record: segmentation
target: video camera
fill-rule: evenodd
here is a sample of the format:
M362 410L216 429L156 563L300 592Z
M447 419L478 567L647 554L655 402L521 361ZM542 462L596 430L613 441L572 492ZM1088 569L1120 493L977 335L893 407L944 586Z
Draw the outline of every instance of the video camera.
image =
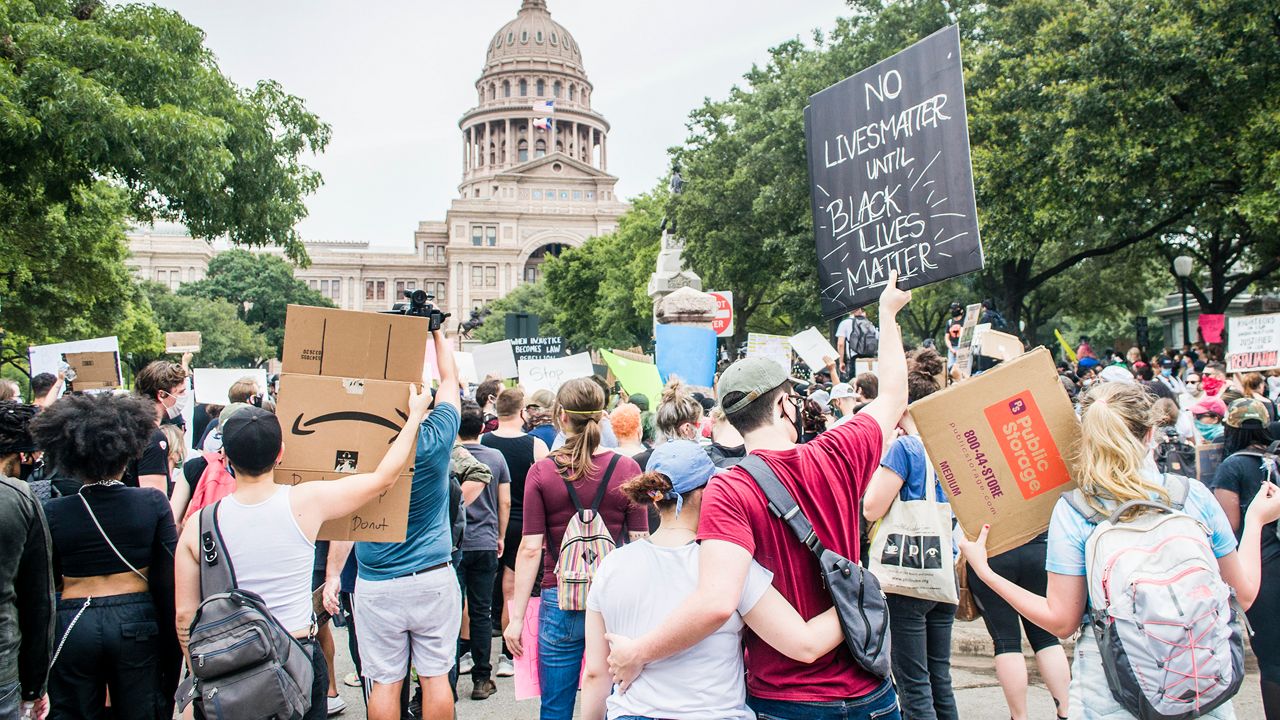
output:
M436 298L423 290L405 290L403 294L407 302L396 302L390 311L382 311L386 314L396 314L426 318L429 323L429 331L434 332L439 330L450 313L443 312L430 303Z

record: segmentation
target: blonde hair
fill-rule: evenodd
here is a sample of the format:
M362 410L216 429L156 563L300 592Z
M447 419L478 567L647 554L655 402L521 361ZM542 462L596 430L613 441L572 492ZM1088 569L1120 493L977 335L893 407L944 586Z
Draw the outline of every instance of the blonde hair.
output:
M566 382L556 395L556 417L568 423L564 430L567 437L563 446L550 455L558 467L568 470L568 481L574 482L585 477L593 467L593 457L601 442L601 420L604 414L605 396L599 385L589 378L577 378Z
M1117 505L1133 500L1149 500L1154 495L1167 502L1169 497L1163 486L1147 481L1142 474L1148 455L1146 437L1152 426L1153 412L1153 399L1143 386L1134 384L1104 383L1089 389L1081 404L1082 436L1078 459L1077 483L1090 505L1101 512L1112 512Z
M655 419L657 429L660 434L668 438L676 438L679 427L687 423L697 425L701 420L704 412L702 406L693 395L688 386L678 379L673 378L663 389L660 403L656 410Z
M160 428L166 438L168 446L168 454L167 459L171 467L175 462L179 468L185 462L187 454L185 444L185 438L183 430L178 426L171 424L165 424L160 426Z

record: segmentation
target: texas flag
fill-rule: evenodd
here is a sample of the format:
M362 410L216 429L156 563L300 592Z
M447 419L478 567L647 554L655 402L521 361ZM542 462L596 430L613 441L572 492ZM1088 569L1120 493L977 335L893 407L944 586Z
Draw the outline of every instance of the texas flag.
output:
M553 126L553 119L548 117L549 118L535 118L533 121L533 125L535 129L551 130Z

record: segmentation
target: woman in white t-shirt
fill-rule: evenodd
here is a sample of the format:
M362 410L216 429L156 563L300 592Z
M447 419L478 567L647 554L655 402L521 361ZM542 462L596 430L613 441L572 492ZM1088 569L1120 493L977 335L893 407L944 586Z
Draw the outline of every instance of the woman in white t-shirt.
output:
M620 488L637 504L655 503L662 523L647 540L630 543L610 553L600 564L587 599L585 669L582 693L582 720L677 717L686 720L750 720L756 716L747 708L741 635L745 626L783 653L802 663L814 662L844 641L834 608L806 623L792 606L772 587L772 574L753 560L736 613L718 630L686 651L649 665L624 694L614 693L607 661L609 649L606 632L638 638L668 617L697 587L699 554L696 539L703 488L717 470L699 444L683 439L658 445L648 462L646 472Z

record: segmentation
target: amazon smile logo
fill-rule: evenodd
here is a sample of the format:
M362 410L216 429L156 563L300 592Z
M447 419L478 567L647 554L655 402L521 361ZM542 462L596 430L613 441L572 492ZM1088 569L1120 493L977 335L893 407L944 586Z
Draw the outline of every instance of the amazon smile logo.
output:
M320 415L304 421L302 413L298 415L292 425L291 434L299 436L306 436L316 432L313 428L317 425L334 422L357 422L370 424L387 428L395 433L388 441L388 445L392 443L403 427L384 417L372 413L357 411L340 411ZM407 421L407 414L397 408L396 413L402 421Z

